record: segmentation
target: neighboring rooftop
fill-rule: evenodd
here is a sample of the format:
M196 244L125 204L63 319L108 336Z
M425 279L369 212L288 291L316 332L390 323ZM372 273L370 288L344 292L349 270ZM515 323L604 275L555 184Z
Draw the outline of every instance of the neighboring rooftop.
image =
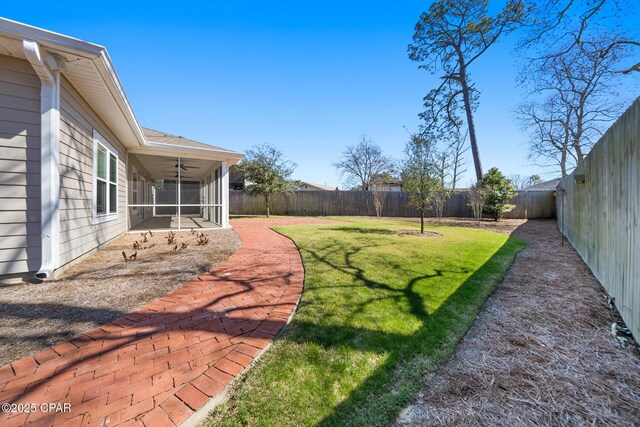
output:
M536 184L531 186L522 188L521 190L555 190L557 186L558 186L560 182L559 178L555 179L554 179Z
M333 191L337 188L325 185L316 184L308 182L300 182L300 184L298 187L299 190L320 190Z
M241 154L227 149L200 142L191 140L183 137L174 135L148 128L142 128L145 138L149 141L158 143L182 146L207 149L235 154Z

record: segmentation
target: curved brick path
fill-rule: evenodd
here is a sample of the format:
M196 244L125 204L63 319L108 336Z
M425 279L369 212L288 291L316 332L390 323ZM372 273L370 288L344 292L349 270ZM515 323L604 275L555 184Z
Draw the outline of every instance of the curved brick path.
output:
M11 363L0 368L0 403L70 403L72 410L55 414L39 411L32 413L0 413L0 424L4 426L35 425L110 425L169 426L180 424L217 394L263 350L283 327L295 308L302 290L304 274L300 256L293 242L269 229L268 226L296 223L319 223L318 219L291 218L272 220L243 220L232 222L243 242L242 247L225 262L209 273L136 312L105 326L90 331L74 339Z

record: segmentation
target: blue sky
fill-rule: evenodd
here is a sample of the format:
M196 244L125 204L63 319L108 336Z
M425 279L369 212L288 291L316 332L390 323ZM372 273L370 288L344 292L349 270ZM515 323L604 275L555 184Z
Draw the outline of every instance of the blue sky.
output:
M88 2L10 2L3 4L2 16L106 46L140 123L145 126L242 152L256 144L268 142L278 147L298 165L294 177L305 181L333 186L341 183L333 164L347 145L356 143L362 133L366 133L390 155L400 159L409 131L418 129L423 97L437 80L408 59L406 51L420 13L429 7L430 1L326 1L321 2L275 1L153 3L117 2L100 3L99 9ZM528 175L538 173L550 179L553 175L527 161L526 137L515 122L512 111L524 93L515 86L516 69L513 50L514 36L497 45L470 70L481 95L476 121L481 157L485 170L495 165L506 174ZM469 157L464 185L473 181L472 161Z

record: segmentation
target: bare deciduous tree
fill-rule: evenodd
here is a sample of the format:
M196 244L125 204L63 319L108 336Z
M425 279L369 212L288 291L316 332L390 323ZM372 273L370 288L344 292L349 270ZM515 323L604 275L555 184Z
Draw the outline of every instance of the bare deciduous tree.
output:
M614 16L619 3L605 0L555 0L543 4L545 8L538 11L538 25L532 27L521 45L521 49L528 51L531 55L521 76L521 83L530 89L532 99L521 104L517 109L518 118L523 127L530 131L530 153L532 158L547 159L558 165L562 176L566 176L575 165L581 161L609 125L622 111L628 99L615 90L622 76L639 70L639 65L624 64L633 50L639 51L640 43L629 38L623 30L617 29L612 25L605 28L601 25L610 15Z
M447 202L451 196L452 191L449 189L439 184L433 191L432 202L433 206L435 209L438 220L442 219L444 212L444 208Z
M340 160L333 164L342 176L346 177L347 181L363 190L368 190L371 184L371 179L376 176L386 173L392 173L395 169L395 162L389 157L384 155L380 147L370 138L364 133L356 145L350 146L344 151Z
M371 185L370 189L373 199L373 204L377 219L381 217L382 212L387 195L388 191L382 186L385 184L381 179L377 178L373 178L371 181Z
M466 193L467 203L472 209L474 217L478 221L482 219L482 214L487 196L486 190L482 187L481 182L479 182L473 185L472 185L468 193Z
M518 174L513 174L507 177L516 189L520 189L528 187L543 182L540 176L536 174L529 176L525 176Z

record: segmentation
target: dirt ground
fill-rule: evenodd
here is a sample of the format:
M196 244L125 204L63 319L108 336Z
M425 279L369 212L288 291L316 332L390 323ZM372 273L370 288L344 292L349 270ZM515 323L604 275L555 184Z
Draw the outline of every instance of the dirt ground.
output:
M572 247L565 240L564 247L555 220L508 220L498 223L486 221L446 220L451 225L476 226L513 234L526 240L530 245L519 253L513 265L449 361L440 369L426 376L424 388L400 414L394 426L429 425L479 426L494 425L524 426L537 425L598 425L625 426L640 425L640 351L634 345L622 348L610 332L612 323L619 320L617 312L609 308L604 290Z
M137 233L122 236L103 249L91 255L65 271L59 279L36 284L25 283L1 286L0 291L0 366L58 343L66 341L83 332L117 319L173 291L226 259L240 247L241 242L234 230L215 230L204 232L210 241L201 247L196 244L196 235L188 231L176 233L179 248L183 242L188 244L186 249L173 250L175 244L167 244L167 233L154 233L154 237L147 236L148 242L142 243L143 237ZM122 251L130 255L134 253L133 244L136 240L141 244L135 261L124 262Z

